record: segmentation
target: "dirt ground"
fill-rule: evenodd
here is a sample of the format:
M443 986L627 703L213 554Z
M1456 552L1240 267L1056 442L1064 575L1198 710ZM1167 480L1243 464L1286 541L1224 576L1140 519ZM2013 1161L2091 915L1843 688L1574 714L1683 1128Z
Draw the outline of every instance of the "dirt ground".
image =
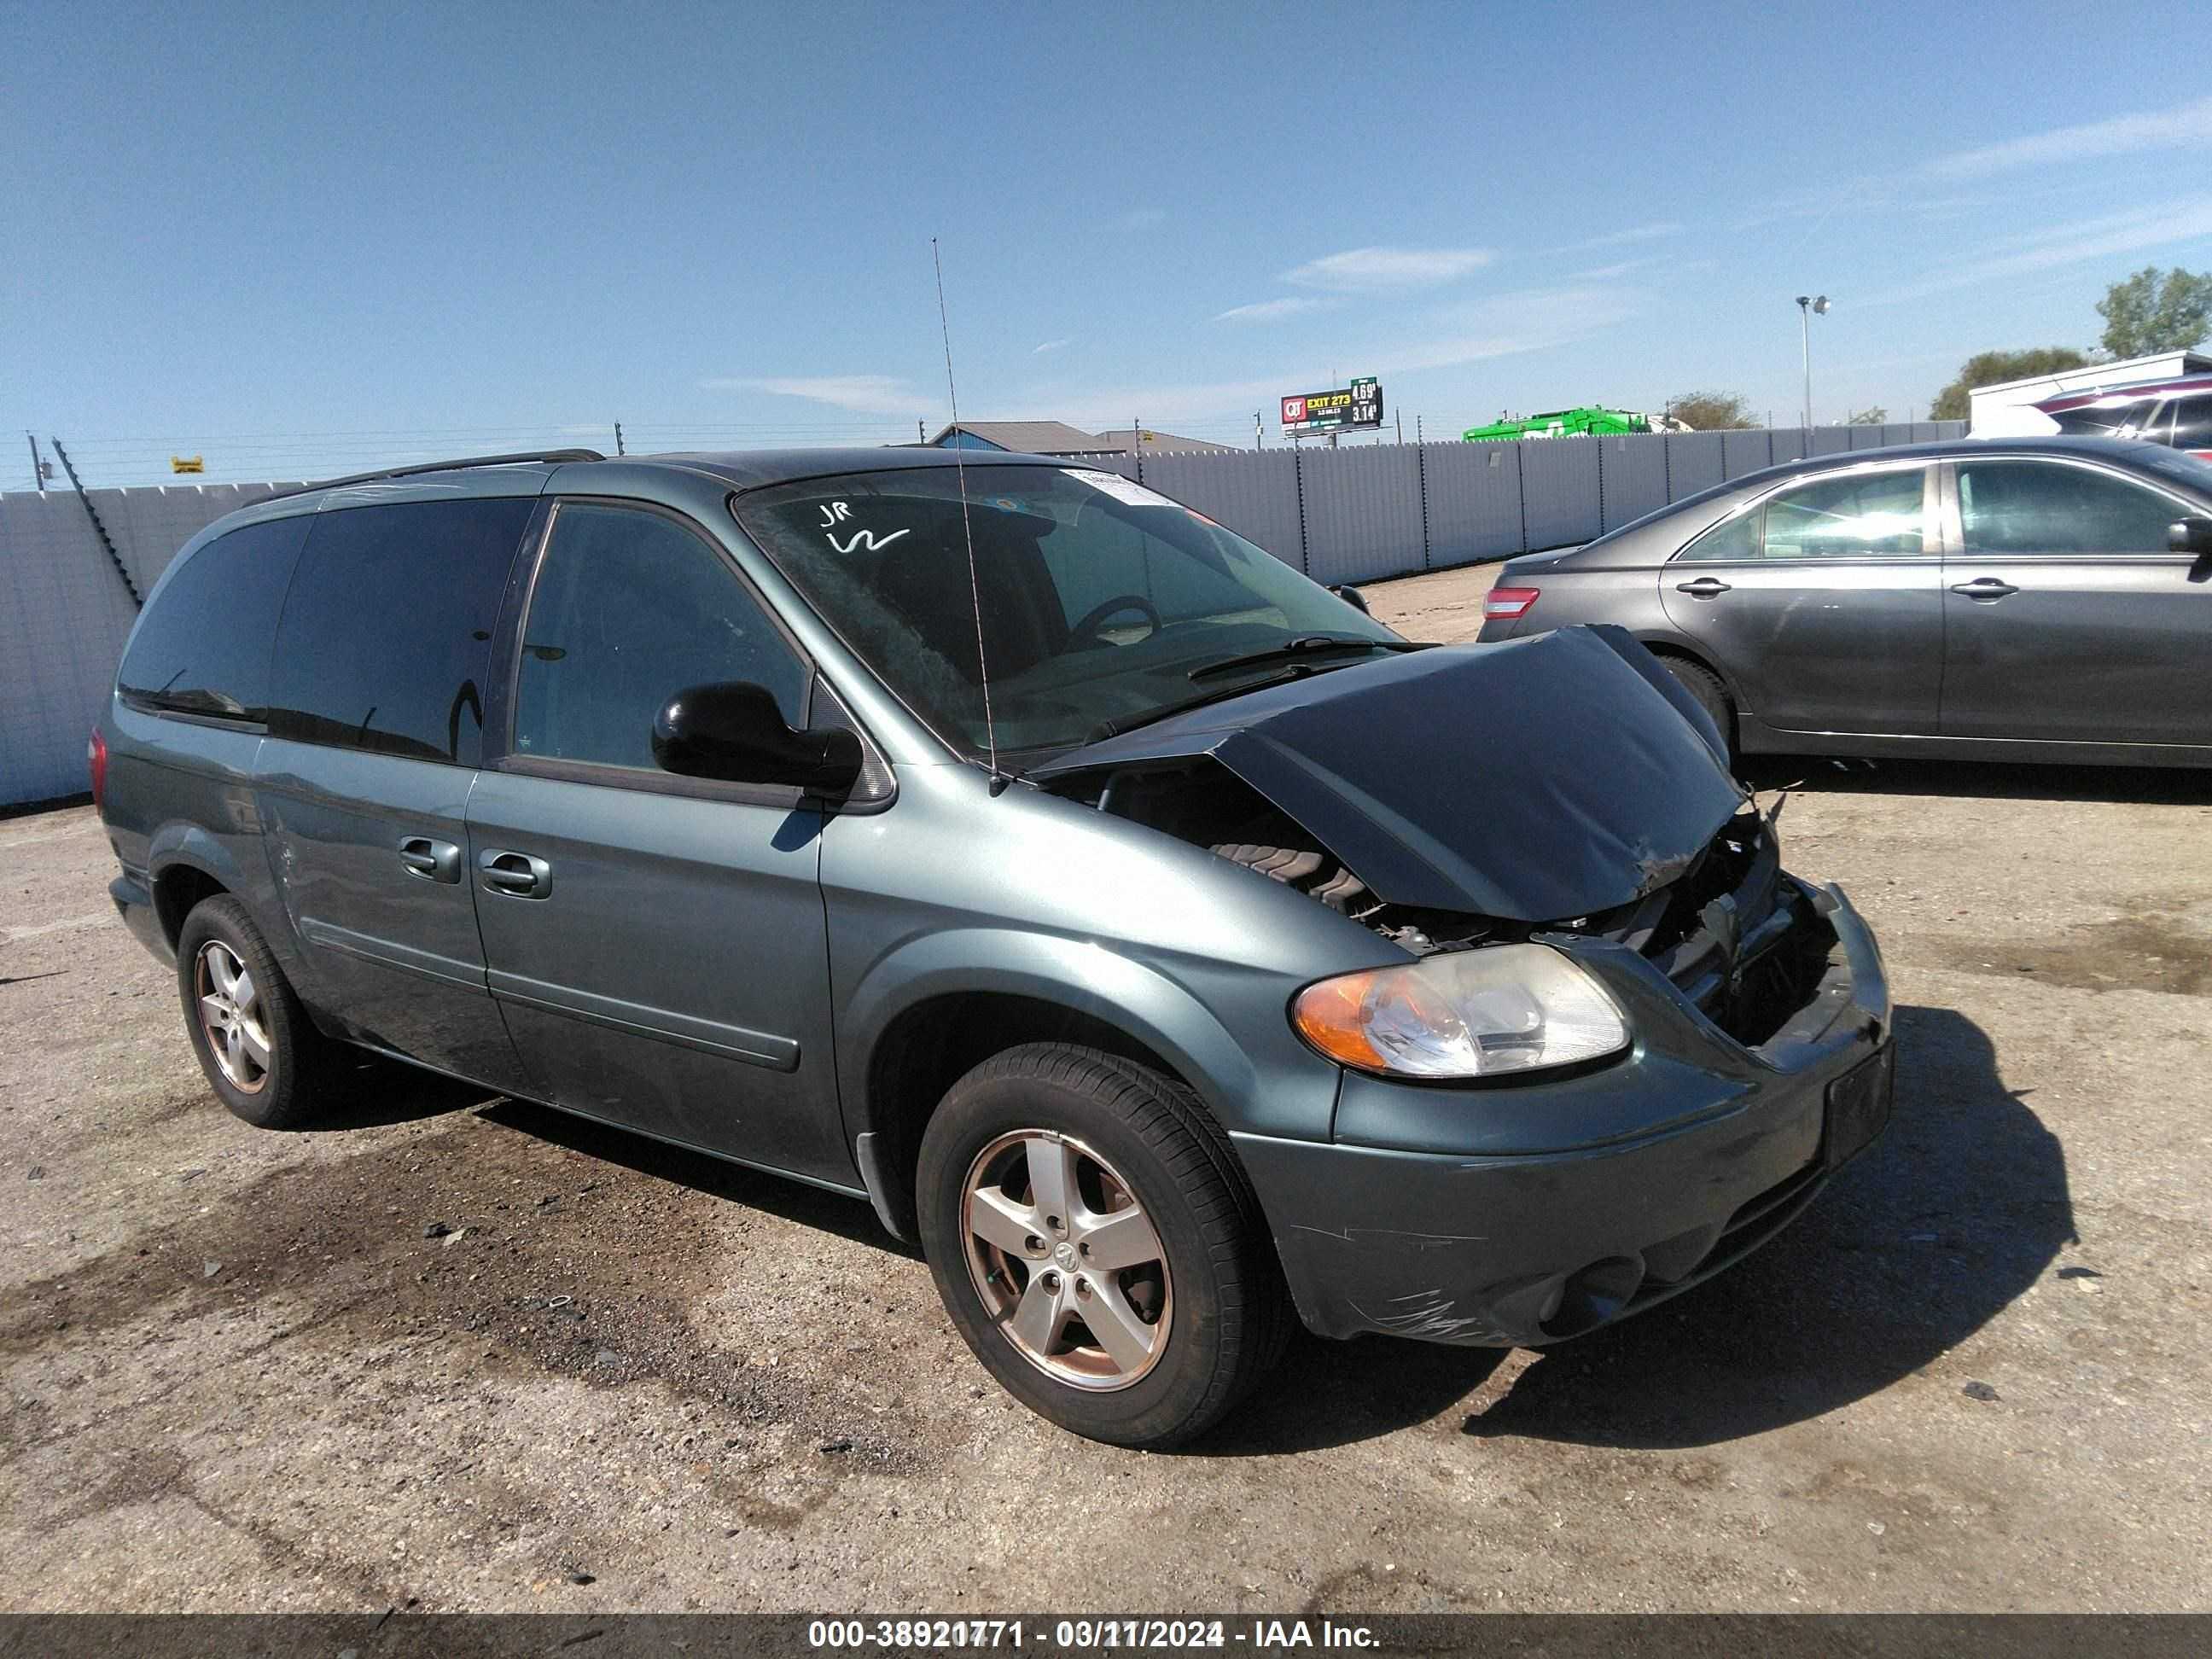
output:
M1792 1229L1742 1267L1643 1318L1538 1355L1300 1340L1273 1386L1211 1442L1172 1456L1117 1452L1058 1433L1001 1396L945 1324L922 1263L882 1237L866 1206L397 1071L372 1073L347 1127L308 1134L253 1132L221 1109L186 1048L174 982L113 921L104 891L112 860L89 808L0 820L0 1540L8 1609L1452 1610L2207 1608L2212 1596L2212 775L1809 763L1761 765L1763 786L1801 781L1782 823L1791 868L1844 883L1881 933L1901 1006L1900 1091L1892 1131ZM1370 595L1419 637L1471 634L1488 571L1416 579Z

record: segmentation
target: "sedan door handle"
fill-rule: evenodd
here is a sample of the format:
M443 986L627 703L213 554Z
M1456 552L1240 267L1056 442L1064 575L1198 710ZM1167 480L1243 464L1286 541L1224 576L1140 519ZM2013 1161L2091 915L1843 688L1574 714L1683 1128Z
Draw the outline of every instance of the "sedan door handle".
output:
M537 899L545 897L550 890L550 869L545 860L509 850L490 849L480 855L478 865L483 886L488 890L507 896Z
M462 871L462 855L460 847L424 836L404 837L397 846L400 863L409 872L420 878L448 884L459 883Z
M1710 575L1677 585L1677 591L1700 599L1709 599L1731 590L1731 585Z
M1968 582L1952 586L1949 591L1975 600L1999 600L2019 591L2016 586L1995 577L1981 577Z

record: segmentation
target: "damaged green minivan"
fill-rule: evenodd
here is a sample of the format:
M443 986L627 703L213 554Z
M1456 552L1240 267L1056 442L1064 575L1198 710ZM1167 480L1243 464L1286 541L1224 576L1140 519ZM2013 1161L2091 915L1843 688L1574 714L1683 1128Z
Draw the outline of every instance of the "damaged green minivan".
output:
M1267 1373L1292 1328L1497 1346L1553 1342L1642 1310L1735 1262L1792 1219L1884 1124L1891 1092L1890 1006L1876 945L1844 896L1781 871L1773 825L1729 775L1718 732L1654 659L1618 630L1576 628L1488 647L1419 647L1217 523L1116 474L1051 459L890 448L607 459L578 451L343 480L258 504L210 526L166 572L128 646L90 752L124 921L177 971L185 1024L214 1090L240 1117L275 1128L311 1121L349 1045L852 1195L926 1254L945 1306L983 1365L1027 1405L1081 1435L1141 1447L1182 1441L1217 1421Z

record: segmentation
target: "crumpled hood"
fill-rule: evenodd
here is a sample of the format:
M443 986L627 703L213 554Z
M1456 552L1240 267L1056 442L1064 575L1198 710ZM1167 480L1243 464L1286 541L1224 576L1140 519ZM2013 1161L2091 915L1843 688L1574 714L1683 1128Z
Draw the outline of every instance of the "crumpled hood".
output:
M1745 801L1710 722L1654 656L1618 627L1574 627L1503 643L1437 647L1332 671L1202 708L1062 755L1027 773L1036 781L1210 755L1301 825L1387 902L1534 922L1573 919L1625 904L1679 877Z

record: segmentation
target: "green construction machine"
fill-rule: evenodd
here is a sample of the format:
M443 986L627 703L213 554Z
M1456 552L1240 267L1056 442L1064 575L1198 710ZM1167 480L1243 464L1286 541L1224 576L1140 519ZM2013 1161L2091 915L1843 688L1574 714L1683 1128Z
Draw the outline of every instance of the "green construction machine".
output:
M1462 435L1466 441L1492 441L1577 436L1599 436L1672 430L1688 430L1683 424L1668 417L1595 406L1582 406L1521 419L1506 419L1465 430Z

